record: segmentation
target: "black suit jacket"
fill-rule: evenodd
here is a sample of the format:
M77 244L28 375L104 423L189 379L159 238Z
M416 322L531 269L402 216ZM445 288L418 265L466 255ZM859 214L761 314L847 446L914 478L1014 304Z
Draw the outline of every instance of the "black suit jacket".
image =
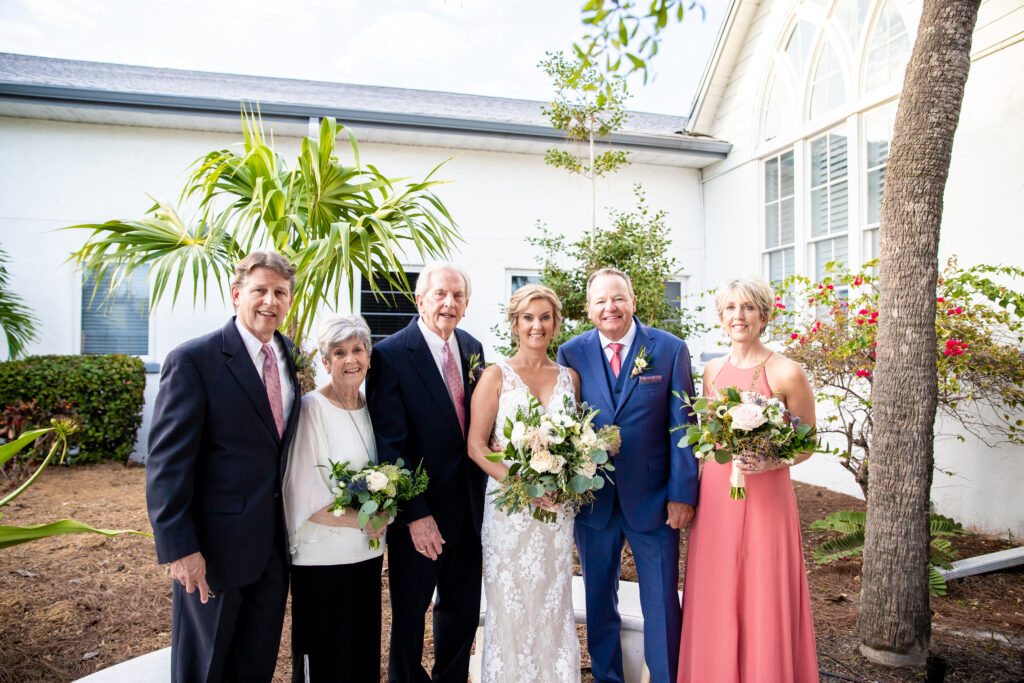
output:
M298 421L301 395L291 357L292 341L275 332L287 350L289 374L281 380L293 383L294 399L283 438L278 435L264 385L232 319L222 329L186 342L173 350L164 361L149 439L147 470L147 505L156 543L158 561L165 564L200 550L206 562L207 581L211 588L234 588L254 583L268 563L276 544L286 552L281 487L288 444Z
M486 474L467 456L466 434L461 428L450 396L417 322L417 315L408 326L374 346L367 384L367 396L380 460L393 462L400 458L412 469L421 462L431 481L425 493L405 503L396 520L397 524L406 524L432 514L444 537L454 537L461 530L467 504L478 534L481 525ZM465 390L466 428L469 424L471 395L475 384L468 381L469 356L476 354L482 368L483 352L481 344L466 332L456 329Z

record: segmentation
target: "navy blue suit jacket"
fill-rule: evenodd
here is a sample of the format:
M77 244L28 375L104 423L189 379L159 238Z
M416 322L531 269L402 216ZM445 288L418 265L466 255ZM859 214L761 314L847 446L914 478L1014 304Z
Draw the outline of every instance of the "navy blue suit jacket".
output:
M677 445L683 433L670 433L670 428L690 421L691 416L682 410L682 402L672 394L693 395L693 387L690 355L686 344L672 334L642 325L634 315L636 334L621 371L630 374L637 354L642 346L651 364L640 376L625 378L621 393L617 397L610 389L604 367L608 362L601 347L597 330L591 330L563 344L558 351L558 362L577 371L581 378L581 399L599 411L595 419L596 427L614 423L621 428L622 448L614 458L613 486L606 486L597 491L593 504L582 509L576 517L576 523L600 529L608 523L616 494L627 522L636 531L650 531L666 523L668 500L696 505L698 478L697 464L690 448Z
M276 332L287 350L289 373L280 379L292 382L294 399L283 438L278 435L264 385L232 319L221 329L176 347L164 361L149 439L149 454L146 463L148 510L153 529L159 563L170 562L198 551L203 553L210 589L235 588L254 583L266 567L277 541L286 553L281 487L288 445L298 419L301 395L291 357L292 342Z
M403 505L396 519L396 524L406 524L429 515L433 516L444 538L455 537L463 527L467 498L475 529L479 532L482 520L486 475L467 455L465 431L461 428L450 396L417 322L417 315L407 327L381 341L373 347L367 383L367 399L373 423L379 460L393 462L401 458L411 470L421 463L431 480L426 492ZM468 382L469 356L475 354L483 367L483 350L481 344L466 332L456 329L465 390L466 428L469 424L471 396L475 384Z

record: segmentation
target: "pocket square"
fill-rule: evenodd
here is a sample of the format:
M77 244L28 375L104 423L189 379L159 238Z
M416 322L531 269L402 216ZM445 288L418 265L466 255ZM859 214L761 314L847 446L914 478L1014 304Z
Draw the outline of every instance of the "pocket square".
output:
M644 384L662 382L663 376L661 375L641 375L639 378L639 383Z

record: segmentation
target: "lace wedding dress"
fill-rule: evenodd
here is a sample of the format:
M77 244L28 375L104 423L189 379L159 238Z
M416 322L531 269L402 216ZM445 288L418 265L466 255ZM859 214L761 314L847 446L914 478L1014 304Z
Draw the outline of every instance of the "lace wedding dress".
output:
M482 534L485 596L487 603L482 660L482 679L487 683L510 683L524 681L540 683L577 683L580 679L579 649L574 620L571 589L573 537L573 518L561 513L554 524L534 520L528 510L509 515L496 510L489 496L485 505ZM514 419L518 407L528 405L531 395L526 385L510 366L500 361L503 379L496 420L495 434L502 448L508 443L503 433L506 418ZM574 393L568 369L560 366L558 380L548 405L561 405L566 395L572 400ZM489 477L488 492L498 488L498 482Z

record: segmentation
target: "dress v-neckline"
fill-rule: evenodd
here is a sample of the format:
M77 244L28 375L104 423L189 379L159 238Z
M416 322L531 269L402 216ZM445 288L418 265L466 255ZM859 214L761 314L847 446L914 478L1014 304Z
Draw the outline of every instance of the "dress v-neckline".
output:
M558 390L559 384L561 380L562 368L558 365L556 380L555 384L548 398L547 404L541 401L533 392L525 381L506 360L503 365L508 368L519 382L523 385L528 395L539 403L544 412L548 413L548 407Z

